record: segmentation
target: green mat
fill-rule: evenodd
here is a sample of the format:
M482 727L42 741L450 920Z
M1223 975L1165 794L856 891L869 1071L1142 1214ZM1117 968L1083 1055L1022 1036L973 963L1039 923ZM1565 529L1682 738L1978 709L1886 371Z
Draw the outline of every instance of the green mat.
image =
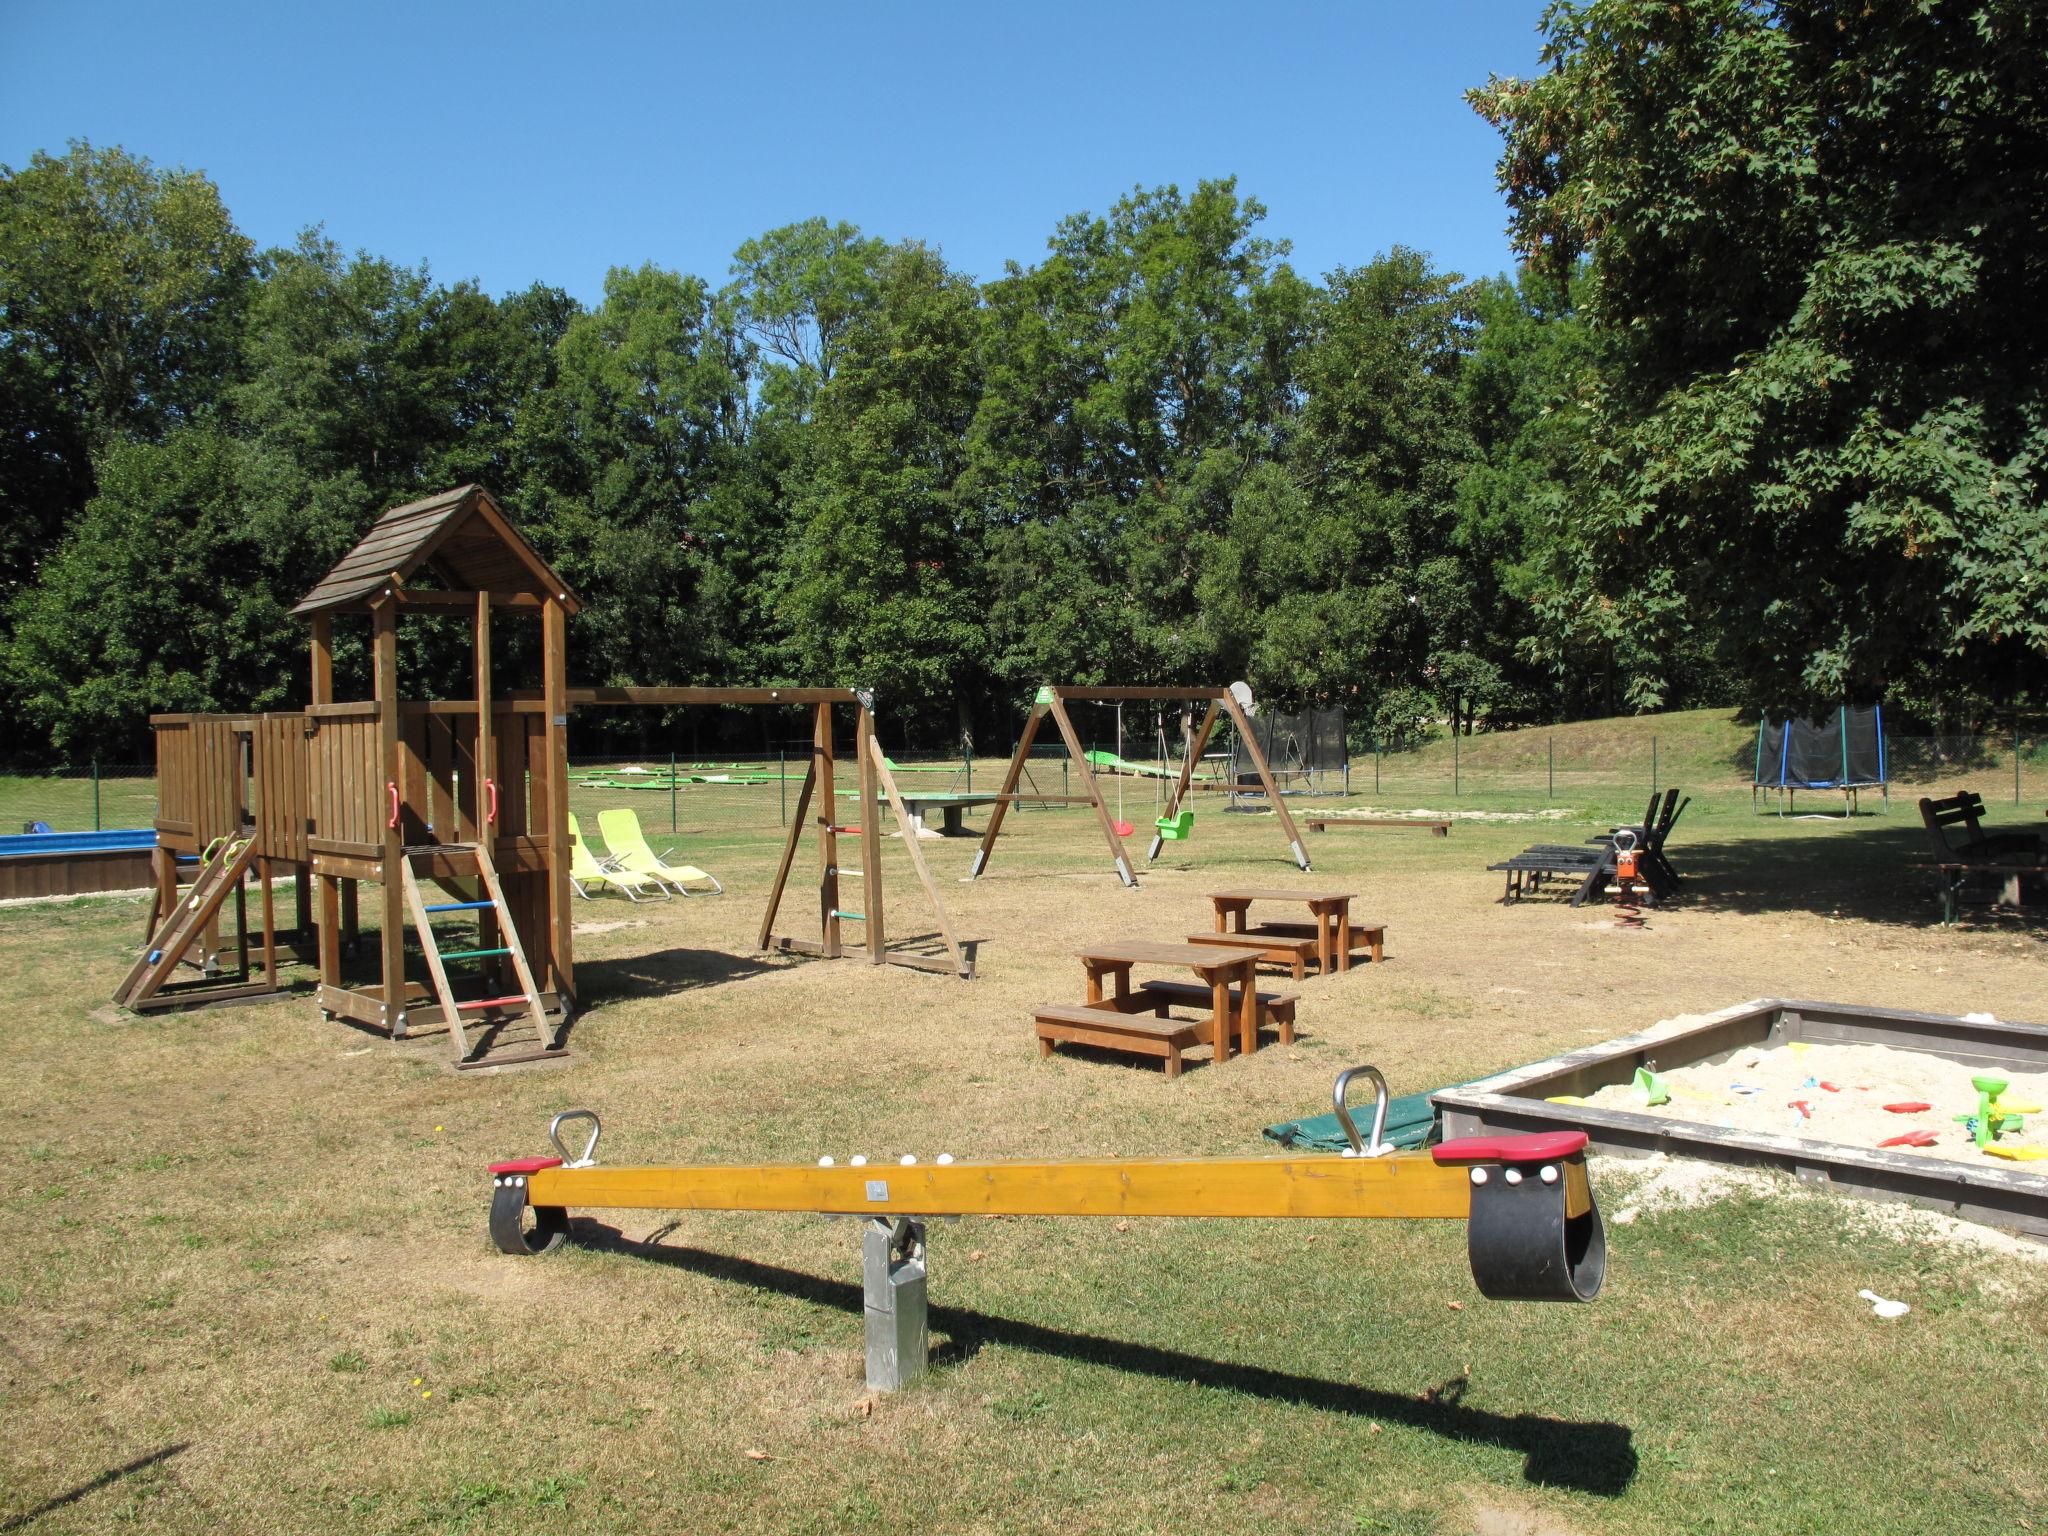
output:
M1383 1133L1384 1141L1404 1150L1420 1148L1440 1139L1437 1114L1430 1101L1432 1091L1394 1097L1389 1103ZM1263 1134L1287 1148L1338 1153L1350 1144L1335 1113L1268 1126ZM1369 1102L1354 1108L1353 1116L1362 1137L1370 1135L1372 1110Z

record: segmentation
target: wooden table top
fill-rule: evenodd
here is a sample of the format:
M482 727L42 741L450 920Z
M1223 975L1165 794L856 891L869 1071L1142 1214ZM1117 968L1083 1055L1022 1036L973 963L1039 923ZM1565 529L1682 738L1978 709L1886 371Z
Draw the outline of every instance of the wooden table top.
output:
M1253 901L1295 901L1308 902L1347 901L1357 898L1358 892L1332 888L1252 888L1248 887L1211 892L1212 901L1246 902Z
M1179 942L1136 940L1088 948L1080 953L1082 961L1117 964L1151 964L1183 966L1198 970L1207 970L1258 961L1265 952L1257 947Z

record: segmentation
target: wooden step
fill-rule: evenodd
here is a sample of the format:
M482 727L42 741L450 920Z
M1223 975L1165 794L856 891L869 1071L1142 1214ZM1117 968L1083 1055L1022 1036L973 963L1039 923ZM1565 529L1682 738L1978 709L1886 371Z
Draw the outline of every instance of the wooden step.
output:
M1350 939L1352 952L1368 951L1372 962L1383 961L1385 924L1375 921L1362 921L1355 919L1350 923ZM1306 936L1313 942L1316 926L1311 923L1277 922L1265 925L1266 931L1279 936ZM1333 926L1332 933L1333 944L1340 940L1341 932Z
M1167 1078L1177 1078L1182 1072L1181 1051L1206 1043L1205 1026L1194 1023L1120 1012L1112 1005L1093 1006L1085 1005L1047 1006L1036 1010L1035 1025L1040 1057L1050 1056L1057 1043L1076 1044L1163 1058Z
M1208 1010L1214 1002L1210 988L1199 983L1162 980L1151 980L1140 984L1135 997L1140 1004L1151 1003L1158 1017L1164 1018L1166 1008L1174 1003ZM1271 1022L1277 1027L1281 1044L1294 1042L1297 995L1292 993L1258 991L1256 995L1262 1023ZM1242 1004L1242 988L1231 988L1229 1005L1234 1013Z

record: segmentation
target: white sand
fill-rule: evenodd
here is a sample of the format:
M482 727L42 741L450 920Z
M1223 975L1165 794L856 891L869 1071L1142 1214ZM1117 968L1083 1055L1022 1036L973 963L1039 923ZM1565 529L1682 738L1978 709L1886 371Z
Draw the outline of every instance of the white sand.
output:
M1982 1153L1956 1116L1973 1115L1978 1107L1972 1069L1930 1054L1871 1045L1793 1044L1769 1049L1744 1049L1722 1064L1696 1064L1660 1074L1673 1095L1664 1105L1648 1106L1634 1087L1616 1084L1589 1097L1590 1105L1702 1123L1733 1130L1792 1136L1873 1149L1883 1140L1920 1128L1936 1133L1935 1146L1884 1150L2048 1176L2048 1159L2016 1162ZM2002 1073L2009 1085L2001 1103L2048 1108L2048 1073ZM2025 1113L2021 1130L2000 1135L1999 1146L2048 1148L2048 1115ZM1887 1112L1885 1104L1925 1101L1931 1109L1909 1113ZM1808 1115L1792 1107L1793 1100L1805 1103ZM1737 1084L1758 1090L1747 1094L1735 1091Z

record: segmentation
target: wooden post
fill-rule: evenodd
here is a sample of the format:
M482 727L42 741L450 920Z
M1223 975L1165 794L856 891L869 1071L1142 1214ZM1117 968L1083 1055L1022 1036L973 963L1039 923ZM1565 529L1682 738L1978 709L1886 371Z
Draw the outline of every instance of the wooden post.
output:
M546 719L544 771L547 777L550 825L547 831L547 878L550 931L546 970L565 1010L573 1005L574 989L572 950L572 895L569 881L570 855L567 754L566 610L560 594L550 594L543 603L543 690Z
M318 878L320 907L317 928L318 968L322 987L339 987L341 983L341 881L336 877L323 875Z
M768 949L773 937L773 927L798 848L804 834L806 819L815 784L815 762L808 767L800 792L794 817L790 820L779 865L762 918L757 939L757 948Z
M398 604L388 593L372 607L375 708L377 715L382 783L368 787L377 800L377 819L382 828L380 948L383 1023L394 1039L405 1036L404 934L406 925L402 870L404 855L396 650Z
M333 692L332 619L331 613L321 612L311 618L311 660L310 699L314 705L334 703Z
M918 828L906 811L893 775L885 762L879 744L870 736L866 744L873 770L889 803L915 870L930 902L944 942L950 954L955 972L963 978L972 977L972 970L953 933L945 905L931 877L918 840Z
M1182 770L1168 799L1163 818L1169 820L1177 814L1190 787L1193 770L1209 740L1220 711L1220 704L1216 701L1210 701L1198 731L1187 743ZM1156 860L1163 846L1164 839L1156 830L1148 852L1148 862Z
M1220 696L1221 705L1230 713L1233 723L1243 740L1269 800L1279 819L1299 868L1305 872L1310 869L1310 861L1302 842L1300 834L1272 776L1266 756L1235 697L1226 688Z
M1029 752L1046 713L1046 704L1035 702L1025 724L1023 732L1000 786L1000 796L991 808L987 826L970 868L969 879L977 878L985 868L989 857L1025 768Z
M831 710L829 704L814 705L813 744L812 751L820 844L819 902L822 952L827 958L839 958L842 954L837 872L836 817ZM869 813L863 809L863 827Z
M867 917L864 932L869 963L878 965L884 962L886 942L882 887L879 786L877 776L879 745L875 740L873 715L864 704L857 704L857 765L860 790L863 909ZM916 827L905 827L903 837L915 841Z
M1092 802L1101 828L1110 848L1117 873L1126 887L1135 887L1137 883L1121 838L1116 831L1102 796L1099 784L1056 688L1050 695L1050 708L1055 722L1065 741L1084 795Z

